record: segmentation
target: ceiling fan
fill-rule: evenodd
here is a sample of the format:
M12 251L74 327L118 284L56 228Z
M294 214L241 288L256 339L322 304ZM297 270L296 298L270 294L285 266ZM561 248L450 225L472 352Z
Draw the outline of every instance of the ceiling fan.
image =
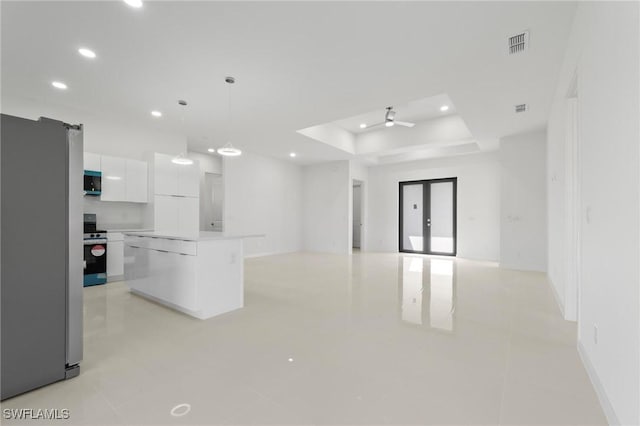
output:
M391 127L397 124L398 125L411 128L415 126L415 123L400 121L395 120L395 116L396 112L394 111L392 106L388 106L386 110L384 121L367 127L369 128L384 125L387 127Z

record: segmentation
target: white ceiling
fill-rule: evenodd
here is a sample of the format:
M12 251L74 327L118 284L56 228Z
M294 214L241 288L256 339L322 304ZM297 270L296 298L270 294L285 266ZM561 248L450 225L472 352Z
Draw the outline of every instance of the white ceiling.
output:
M18 96L41 99L97 113L118 114L147 127L186 133L192 149L204 152L209 146L221 146L227 139L227 89L223 77L233 75L238 81L232 89L233 117L232 139L235 145L249 151L285 158L291 150L300 154L293 161L304 163L353 157L350 153L300 135L296 130L373 111L384 113L384 106L408 105L411 101L446 93L481 148L491 147L502 136L541 127L546 124L556 79L575 10L575 3L563 2L148 2L138 11L120 2L2 2L2 101ZM526 54L508 57L506 37L529 28L531 44ZM91 62L79 56L75 50L82 45L94 49L99 57ZM70 89L61 93L49 86L53 78L65 81ZM513 105L526 102L531 107L527 113L514 115ZM177 99L190 101L183 122ZM148 114L153 108L164 112L162 119L155 119ZM408 120L398 111L398 120Z
M363 114L340 120L334 121L335 124L352 133L357 134L374 130L367 126L369 126L385 122L384 121L387 106L392 106L396 113L395 120L415 123L455 113L455 107L449 98L446 94L442 94L416 100L400 105L388 105ZM450 109L444 112L440 111L441 106L446 106ZM360 128L360 124L367 124L365 129Z

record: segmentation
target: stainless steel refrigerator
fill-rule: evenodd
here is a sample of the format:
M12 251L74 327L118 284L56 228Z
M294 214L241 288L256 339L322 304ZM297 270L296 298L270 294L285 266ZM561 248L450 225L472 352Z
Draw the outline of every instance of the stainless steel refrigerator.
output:
M0 218L0 235L1 371L1 399L5 399L60 380L77 376L82 355L83 225L83 139L82 126L76 126L43 117L36 121L2 114L0 125L0 183L1 195Z

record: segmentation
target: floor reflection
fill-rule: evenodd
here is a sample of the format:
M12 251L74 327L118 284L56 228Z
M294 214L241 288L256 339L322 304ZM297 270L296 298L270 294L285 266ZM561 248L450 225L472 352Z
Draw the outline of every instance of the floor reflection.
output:
M454 260L412 256L402 256L400 260L400 284L401 318L404 322L438 330L453 332L455 328L455 308L456 296L455 269L456 265Z

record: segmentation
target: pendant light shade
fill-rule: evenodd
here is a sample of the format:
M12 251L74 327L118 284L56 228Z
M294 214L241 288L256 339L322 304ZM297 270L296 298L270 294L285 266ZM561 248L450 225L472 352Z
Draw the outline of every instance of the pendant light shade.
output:
M194 163L192 159L188 158L183 154L185 153L182 153L172 159L171 161L176 164L183 165L191 165Z
M234 147L231 143L227 143L226 145L221 148L217 149L217 153L223 156L239 156L243 153L242 152L241 150Z

